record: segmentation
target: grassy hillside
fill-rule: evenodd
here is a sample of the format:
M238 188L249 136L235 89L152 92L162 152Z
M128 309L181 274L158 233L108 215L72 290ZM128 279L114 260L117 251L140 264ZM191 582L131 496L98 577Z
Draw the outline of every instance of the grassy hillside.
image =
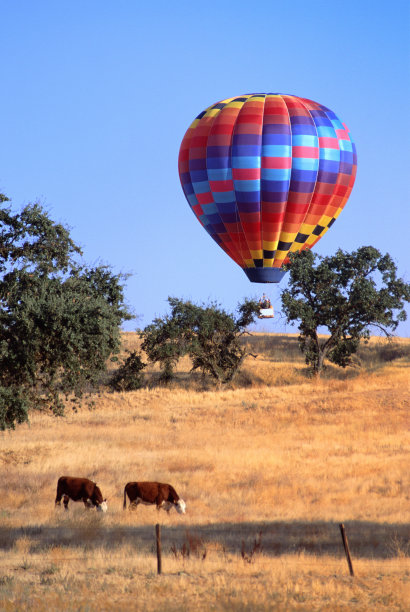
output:
M146 388L130 393L101 393L92 412L86 406L60 420L44 414L32 414L31 423L0 435L0 609L9 610L145 610L315 610L405 610L410 597L409 390L410 339L397 340L393 345L376 338L361 350L355 367L344 370L329 368L321 381L309 380L295 336L259 334L246 339L258 357L246 359L244 370L229 389L217 390L199 377L189 377L190 361L181 361L177 379L170 388L155 387L156 368L148 370ZM152 480L171 482L187 503L187 515L167 514L144 505L135 512L122 511L123 488L129 480ZM98 483L110 507L104 517L70 501L70 510L54 509L55 488L59 475L87 476ZM349 576L338 530L340 521L346 525L356 577ZM163 549L163 574L157 577L153 525L162 523ZM135 334L124 334L124 351L138 345Z

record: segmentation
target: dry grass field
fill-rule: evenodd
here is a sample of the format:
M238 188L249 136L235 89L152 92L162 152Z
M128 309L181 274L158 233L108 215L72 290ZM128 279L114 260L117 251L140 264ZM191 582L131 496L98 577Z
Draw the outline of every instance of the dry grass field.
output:
M356 367L345 370L330 367L320 381L309 379L294 336L261 334L246 340L259 357L247 359L242 373L230 388L217 390L199 378L188 379L189 362L181 362L177 381L168 388L154 386L156 371L148 372L148 387L129 393L100 392L93 411L84 406L75 413L68 409L65 419L33 413L30 424L0 434L0 610L41 610L144 610L255 611L278 610L410 610L410 415L410 339L396 340L393 346L375 338L361 350ZM142 506L133 512L122 510L124 484L131 480L156 480L172 483L187 503L187 514L157 512L154 507ZM53 507L57 480L60 475L84 476L97 481L109 503L105 516L71 501L68 512ZM349 575L338 527L345 523L356 576ZM162 574L157 576L154 527L158 521L162 526ZM133 349L138 343L134 334L124 334L124 349Z

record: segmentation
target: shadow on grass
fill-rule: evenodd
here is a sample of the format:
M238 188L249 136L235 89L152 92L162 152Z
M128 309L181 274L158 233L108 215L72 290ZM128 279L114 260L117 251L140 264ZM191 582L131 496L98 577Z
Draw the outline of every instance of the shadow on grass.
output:
M243 548L251 549L256 540L260 538L262 554L269 556L306 553L318 556L324 555L340 557L344 555L343 551L339 524L335 522L274 521L269 522L219 523L210 525L162 526L162 548L164 553L170 553L171 547L178 549L191 540L201 541L203 546L216 545L224 552L240 554ZM105 549L109 552L127 544L135 547L136 552L151 553L155 551L155 533L154 526L104 526L104 519L79 525L72 519L61 525L53 526L48 525L13 528L0 526L0 550L6 551L12 549L18 539L25 538L30 540L30 553L39 553L56 546L75 551L81 548L82 550ZM355 559L389 559L409 554L410 542L410 524L394 524L360 521L348 521L344 523L352 555Z

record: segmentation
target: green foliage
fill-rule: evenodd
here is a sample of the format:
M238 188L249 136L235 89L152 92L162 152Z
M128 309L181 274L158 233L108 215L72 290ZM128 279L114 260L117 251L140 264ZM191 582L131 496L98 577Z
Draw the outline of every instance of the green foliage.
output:
M282 308L289 322L299 321L299 342L307 363L315 374L319 374L323 367L325 358L342 367L346 367L351 361L351 356L357 351L361 338L369 338L371 326L376 326L388 336L396 329L399 322L405 320L404 302L410 302L410 285L397 277L397 268L389 254L382 255L375 247L362 247L350 254L339 249L334 256L320 257L307 250L291 255L289 288L282 291ZM325 339L319 339L318 328L326 327L331 335Z
M2 196L0 200L0 328L0 389L4 390L2 397L4 409L0 423L2 429L21 421L29 408L51 409L55 414L63 414L63 397L72 394L78 398L95 384L106 369L106 361L110 355L120 350L120 324L131 317L124 304L123 285L124 275L114 275L107 266L86 267L76 260L81 251L70 238L68 229L52 221L47 213L37 204L27 205L20 213L14 214L4 204L8 199ZM11 402L10 389L15 395L17 401Z
M202 306L169 297L168 301L172 312L163 319L157 318L140 333L143 340L142 347L152 362L159 362L161 367L161 380L166 382L172 379L175 366L182 356L189 355L192 361L192 370L199 369L204 374L208 374L219 383L228 383L238 370L247 353L245 348L240 344L239 339L246 332L246 327L254 321L260 309L257 302L246 300L238 307L238 314L236 318L214 303Z
M29 406L19 388L15 388L11 387L7 388L0 386L0 430L10 429L14 429L16 423L20 424L24 422L28 421L28 412Z
M144 383L144 377L141 372L146 366L146 364L142 362L141 356L134 350L114 374L109 383L111 388L115 391L131 391L136 390L142 387Z

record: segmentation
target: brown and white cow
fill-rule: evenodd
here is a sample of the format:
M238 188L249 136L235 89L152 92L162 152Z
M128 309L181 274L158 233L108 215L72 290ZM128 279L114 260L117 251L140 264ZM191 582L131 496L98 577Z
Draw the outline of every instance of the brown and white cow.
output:
M63 476L59 478L57 486L57 493L55 501L55 506L60 506L62 496L65 509L68 510L69 499L76 501L82 500L86 508L95 507L98 511L107 512L107 500L103 498L100 488L92 481L86 478L82 478Z
M144 481L146 482L131 482L127 483L124 489L124 496L123 509L126 509L126 500L127 494L130 501L129 509L135 508L140 504L150 505L155 504L158 511L162 508L168 512L173 506L178 513L185 514L186 510L186 504L179 496L171 485L157 482Z

